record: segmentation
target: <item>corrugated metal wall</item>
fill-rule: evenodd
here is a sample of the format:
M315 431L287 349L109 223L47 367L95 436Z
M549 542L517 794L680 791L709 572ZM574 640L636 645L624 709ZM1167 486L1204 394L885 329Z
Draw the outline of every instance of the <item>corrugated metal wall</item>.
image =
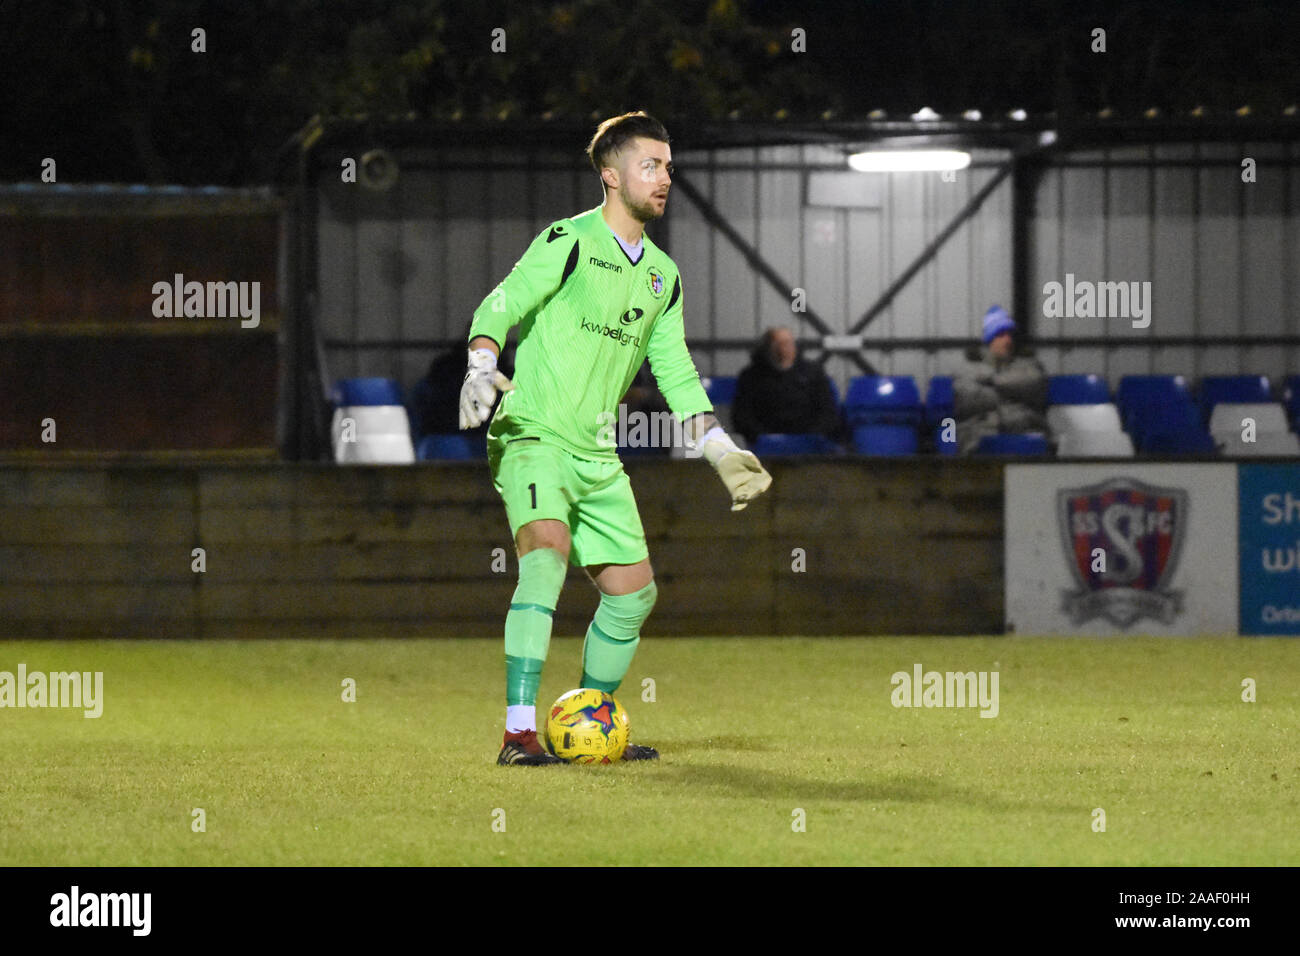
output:
M547 223L601 203L595 174L576 165L572 154L536 154L480 149L400 152L401 176L390 192L378 193L333 179L321 182L318 239L320 332L327 342L351 343L326 348L330 377L393 375L409 387L421 376L439 349L426 346L395 347L383 343L461 339L473 312Z
M1067 279L1150 282L1153 304L1149 329L1136 329L1128 318L1037 318L1037 336L1104 336L1125 343L1191 336L1216 338L1300 336L1300 309L1294 300L1300 260L1300 227L1295 198L1300 179L1297 149L1280 144L1206 144L1131 148L1070 154L1046 172L1037 190L1030 286L1037 296L1047 282ZM1115 383L1124 374L1182 374L1197 378L1212 374L1257 373L1274 377L1300 369L1300 347L1275 344L1260 346L1231 345L1039 349L1048 372L1097 371ZM1256 159L1255 183L1242 182L1242 159Z
M1300 335L1300 314L1293 297L1300 251L1295 203L1297 155L1293 147L1260 144L1245 151L1235 146L1169 146L1070 154L1052 163L1038 182L1029 248L1030 323L1038 337L1099 336L1126 341L1173 336ZM412 385L438 350L424 343L459 338L474 309L547 223L600 203L597 177L569 152L446 148L398 153L403 175L387 194L323 179L319 207L319 313L331 376L390 375ZM839 151L817 146L678 152L674 157L683 175L789 285L806 291L807 305L836 333L851 328L895 278L994 175L1006 154L975 150L973 166L947 183L938 173L871 175L846 171ZM884 373L914 375L923 389L931 375L950 372L960 360L960 350L870 348L873 339L976 337L980 317L992 302L1012 305L1012 184L1007 179L867 329L867 359ZM749 341L768 325L791 324L811 338L817 334L790 310L790 291L773 289L678 189L666 218L650 230L683 268L688 336L702 374L736 374L748 360L746 346L710 347L715 340ZM1277 375L1300 366L1300 347L1128 347L1039 348L1049 372L1101 372L1113 381L1130 372L1178 372L1194 376L1242 371ZM1082 281L1152 281L1154 308L1150 329L1134 330L1129 319L1049 319L1041 314L1043 283L1064 280L1069 272ZM838 356L826 366L841 386L859 369ZM1241 156L1257 158L1257 183L1241 183Z
M701 193L790 285L805 290L808 305L836 334L850 330L892 282L995 173L1000 154L982 150L972 155L976 165L946 182L937 174L859 174L846 169L841 152L821 147L782 147L682 155L680 163ZM973 335L988 304L1011 300L1010 186L1004 183L864 332L866 340ZM754 339L769 325L792 325L801 336L818 334L791 311L791 294L778 292L750 269L739 252L679 195L669 217L673 254L683 270L688 297L688 333L697 338ZM931 374L942 373L952 358L935 352L867 349L867 359L883 374L914 374L923 387ZM701 373L736 374L748 361L747 349L696 350ZM834 357L826 367L841 386L860 369L846 358Z

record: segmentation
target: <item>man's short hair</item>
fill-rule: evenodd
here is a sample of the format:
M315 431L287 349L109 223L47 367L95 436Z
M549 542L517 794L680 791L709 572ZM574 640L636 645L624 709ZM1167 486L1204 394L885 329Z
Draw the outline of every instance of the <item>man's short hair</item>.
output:
M769 350L779 332L785 332L790 333L793 337L794 331L790 326L771 326L764 330L760 337L760 346Z
M598 174L608 163L609 158L620 151L634 138L643 137L666 143L670 140L665 128L659 121L643 111L635 111L607 119L600 124L586 150L593 167Z

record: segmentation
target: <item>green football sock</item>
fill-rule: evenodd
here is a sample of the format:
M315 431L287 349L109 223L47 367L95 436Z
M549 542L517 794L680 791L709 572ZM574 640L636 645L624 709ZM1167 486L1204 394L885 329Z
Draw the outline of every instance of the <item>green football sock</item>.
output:
M529 552L519 559L519 580L505 620L506 684L507 706L534 706L544 662L547 656L551 634L553 613L566 575L567 563L555 549L541 548Z
M639 641L640 628L651 612L657 596L657 588L653 579L648 585L630 595L603 595L584 640L582 687L594 688L613 693L621 683L629 667Z

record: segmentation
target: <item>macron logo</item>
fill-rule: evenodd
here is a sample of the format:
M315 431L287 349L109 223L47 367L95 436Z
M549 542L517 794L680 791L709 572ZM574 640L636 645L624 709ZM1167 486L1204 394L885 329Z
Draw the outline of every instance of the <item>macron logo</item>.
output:
M597 266L601 268L611 270L620 274L622 270L620 265L600 259L593 256L589 258L589 263Z
M73 885L69 893L56 893L51 898L50 925L56 927L131 927L135 936L149 936L151 929L151 893L81 893L78 886Z

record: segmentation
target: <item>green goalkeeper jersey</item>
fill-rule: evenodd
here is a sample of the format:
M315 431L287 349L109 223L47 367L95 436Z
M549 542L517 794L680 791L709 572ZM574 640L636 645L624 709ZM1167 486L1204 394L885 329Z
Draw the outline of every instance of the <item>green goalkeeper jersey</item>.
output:
M489 430L493 439L503 443L519 437L537 437L552 441L579 457L601 460L618 460L610 441L618 405L647 356L658 386L673 413L682 420L712 409L685 344L681 280L675 263L645 235L640 259L633 264L597 208L553 223L536 237L509 273L475 311L469 339L484 335L503 347L510 327L520 324L513 390L504 394Z

